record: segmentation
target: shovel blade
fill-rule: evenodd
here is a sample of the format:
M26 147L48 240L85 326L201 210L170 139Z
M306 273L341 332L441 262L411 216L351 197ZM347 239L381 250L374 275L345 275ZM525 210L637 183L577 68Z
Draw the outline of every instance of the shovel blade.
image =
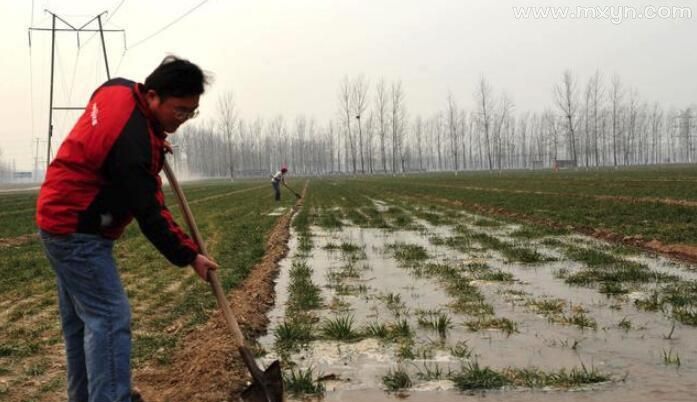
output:
M284 387L280 363L276 360L261 374L261 378L254 378L253 383L244 390L241 395L241 399L245 402L284 402Z

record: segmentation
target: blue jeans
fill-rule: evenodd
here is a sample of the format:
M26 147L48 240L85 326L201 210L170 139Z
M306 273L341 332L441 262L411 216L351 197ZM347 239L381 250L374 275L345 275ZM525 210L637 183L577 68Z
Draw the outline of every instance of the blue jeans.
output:
M281 182L273 181L272 180L272 184L275 194L275 199L276 201L280 201L281 200L280 183Z
M130 402L131 377L130 368L131 338L131 316L129 303L118 274L116 265L112 255L113 241L94 235L76 233L65 236L56 236L40 231L40 236L45 252L56 275L60 309L67 361L67 385L69 402Z

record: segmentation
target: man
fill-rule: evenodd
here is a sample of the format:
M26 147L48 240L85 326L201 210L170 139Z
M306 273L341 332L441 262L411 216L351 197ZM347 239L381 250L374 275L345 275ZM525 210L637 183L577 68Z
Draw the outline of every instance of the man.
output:
M119 277L112 253L113 243L135 217L143 233L168 260L178 266L190 265L201 278L207 281L208 271L217 269L217 264L199 253L197 245L178 227L165 205L159 176L168 144L164 139L187 120L195 116L207 79L199 67L189 61L169 56L141 84L119 78L108 81L94 92L84 112L61 146L49 167L37 201L37 224L44 249L57 278L60 311L67 358L67 386L69 402L131 402L130 355L131 351L130 306Z
M271 180L272 184L275 194L275 200L280 202L281 198L280 186L281 184L285 185L285 179L284 177L287 171L287 168L283 167L273 175Z

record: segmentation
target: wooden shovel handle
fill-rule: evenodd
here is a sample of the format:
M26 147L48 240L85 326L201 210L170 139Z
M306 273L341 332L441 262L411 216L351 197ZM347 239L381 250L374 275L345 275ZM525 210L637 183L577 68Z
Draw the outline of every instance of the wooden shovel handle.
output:
M201 252L204 256L209 257L204 243L183 192L175 176L168 163L165 158L163 165L163 169L172 189L174 190L178 204L183 214L192 236L197 244ZM222 309L224 317L238 345L242 347L245 346L244 337L232 312L215 270L208 270L208 279L219 306Z

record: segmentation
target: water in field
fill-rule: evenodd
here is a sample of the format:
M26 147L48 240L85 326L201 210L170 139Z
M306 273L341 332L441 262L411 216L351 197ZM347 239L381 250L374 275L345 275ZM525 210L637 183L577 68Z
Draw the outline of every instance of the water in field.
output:
M279 208L275 208L275 209L266 215L270 216L280 216L284 213L286 208L282 207L277 207Z
M340 231L312 227L314 246L309 255L303 257L313 270L312 281L322 289L323 307L316 313L321 321L351 315L356 330L375 323L391 324L405 319L415 333L409 356L397 343L367 337L357 342L313 341L299 352L292 353L289 359L301 368L311 368L323 378L327 401L374 401L407 398L412 401L455 401L481 399L496 401L693 401L697 399L697 328L675 322L660 312L645 312L634 307L634 293L621 297L607 297L593 288L568 285L555 274L561 269L573 272L582 268L581 263L562 259L559 251L533 240L525 240L543 254L560 260L533 264L510 263L498 251L475 246L464 253L443 245L434 245L429 239L435 235L445 238L455 235L451 226L433 226L423 221L417 221L425 230L386 230L345 226ZM492 329L471 330L464 324L474 317L452 310L453 298L442 283L433 278L415 276L395 259L387 246L398 242L422 246L426 249L431 261L450 264L484 262L492 269L512 274L515 280L508 282L472 281L492 307L497 318L506 318L518 325L515 333ZM565 390L555 388L531 389L507 387L503 390L489 390L484 393L460 393L446 375L474 362L500 370L507 368L537 368L547 371L585 367L609 375L612 381ZM270 315L269 332L258 341L269 353L262 360L262 364L278 357L274 349L274 329L284 320L291 263L300 259L294 234L291 239L289 256L281 262L281 271L276 287L276 304ZM559 300L565 305L563 314L570 316L579 313L593 322L593 327L582 328L570 323L553 322L530 306L530 301ZM696 279L690 266L643 255L625 257L639 261L658 271L676 274L685 279ZM426 311L437 311L447 313L452 325L443 338L432 329L419 325L419 319ZM386 393L382 377L396 368L406 371L413 382L410 387L397 393ZM472 227L476 231L488 233L505 240L516 227L512 226ZM333 281L331 273L343 270L351 260L358 273L342 280L340 289ZM560 236L561 241L601 247L602 243L585 236ZM340 244L357 245L362 251L351 254L335 249ZM467 356L453 352L463 345L472 352Z

